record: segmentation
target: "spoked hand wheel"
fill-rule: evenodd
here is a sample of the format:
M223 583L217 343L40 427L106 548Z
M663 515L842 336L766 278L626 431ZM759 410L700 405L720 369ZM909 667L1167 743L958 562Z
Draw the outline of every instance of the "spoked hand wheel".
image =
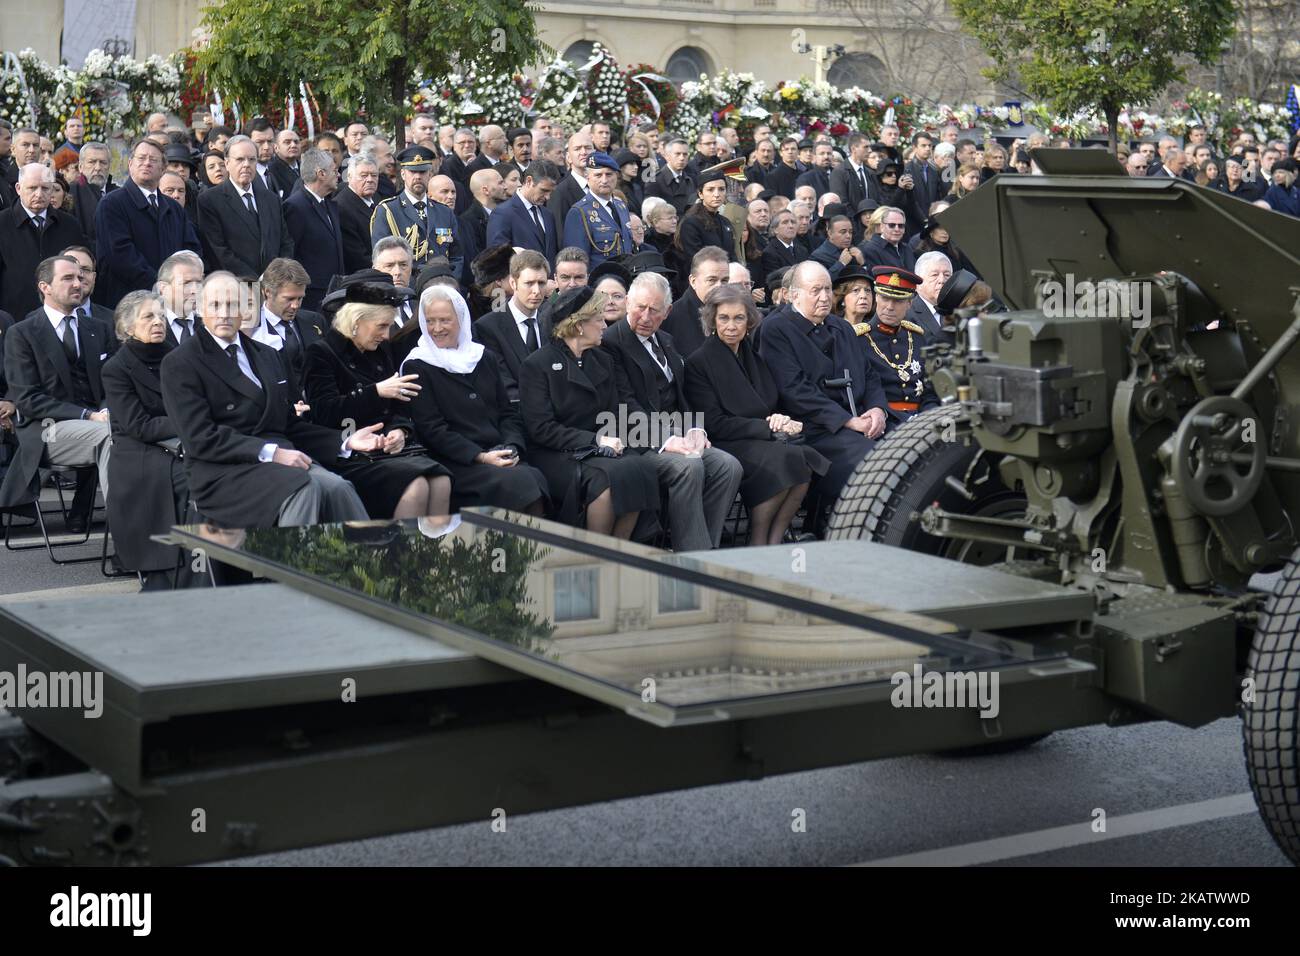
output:
M1197 403L1183 420L1174 436L1173 475L1191 506L1203 514L1216 517L1229 515L1243 508L1250 502L1263 480L1266 455L1261 425L1254 410L1243 401L1227 396L1214 396Z

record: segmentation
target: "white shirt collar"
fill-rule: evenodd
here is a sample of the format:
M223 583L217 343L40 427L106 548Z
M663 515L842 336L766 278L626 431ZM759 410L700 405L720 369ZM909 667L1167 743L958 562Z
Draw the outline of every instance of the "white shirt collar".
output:
M422 199L419 199L410 193L409 190L404 190L403 194L407 202L414 206L418 202L422 202L428 205L430 201L427 195Z
M47 304L44 304L43 308L47 316L57 332L61 323L63 322L65 315ZM75 307L73 313L75 314L79 307Z
M29 218L34 218L44 220L47 216L49 211L48 208L39 212L34 212L23 205L22 208Z
M227 351L231 345L235 345L241 353L244 352L238 331L233 342L226 342L218 337L208 329L205 324L204 330L214 341L222 351Z
M536 314L530 316L522 312L518 307L513 296L508 301L508 308L512 315L516 324L522 326L530 318L536 319Z
M583 176L575 169L571 169L570 173L573 177L585 190L588 189L587 183L587 179Z
M261 310L261 315L263 322L269 325L274 325L283 323L286 324L283 319L270 311L268 306L264 303Z

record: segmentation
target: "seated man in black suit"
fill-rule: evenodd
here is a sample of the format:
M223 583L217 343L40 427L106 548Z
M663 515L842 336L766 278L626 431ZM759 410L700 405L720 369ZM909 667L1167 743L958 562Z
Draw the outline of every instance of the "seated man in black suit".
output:
M257 146L247 136L235 136L227 143L226 161L227 179L218 186L203 191L199 196L199 224L214 256L214 267L241 275L258 275L274 258L292 256L293 247L279 196L265 186L257 174Z
M204 329L168 354L161 365L163 403L181 438L192 497L202 517L226 528L309 525L322 521L365 520L369 516L351 483L323 467L350 453L376 451L383 440L375 436L380 424L360 429L347 438L340 431L308 423L297 415L293 404L299 389L273 349L256 342L239 331L242 291L239 280L227 272L209 274L199 297Z
M673 138L664 147L665 165L654 179L646 185L645 196L662 198L676 209L679 216L684 215L687 207L697 199L696 177L692 176L687 169L689 161L689 147L683 138Z
M79 263L71 257L57 256L44 259L36 269L36 283L45 303L4 335L5 378L17 411L19 451L0 488L0 508L12 508L35 502L39 493L39 468L43 465L98 466L100 485L107 499L110 431L99 369L113 351L114 338L99 320L76 313L84 297ZM93 503L93 484L81 483L73 502L67 529L80 534L86 528Z
M506 187L500 171L506 167L500 163L498 167L477 169L471 174L469 185L471 200L469 207L459 218L460 234L466 264L471 263L476 256L488 249L487 238L489 218L507 198Z
M509 266L509 281L512 292L504 310L488 313L472 324L474 340L493 351L498 356L510 401L519 401L519 383L523 361L551 338L551 325L538 311L547 296L547 285L550 273L546 258L536 250L523 250L512 256Z
M768 366L780 392L783 412L804 423L805 440L831 461L831 469L814 487L823 508L833 504L850 476L886 430L886 397L879 376L866 360L866 351L853 328L843 318L831 314L833 299L831 279L824 266L807 261L792 268L789 307L768 315L763 321L758 353ZM845 385L830 385L828 380L841 379L848 369L853 397L851 402Z
M635 277L629 289L627 318L606 328L600 348L613 358L618 371L620 391L630 395L627 413L630 430L621 434L635 435L639 418L651 449L646 453L655 467L661 487L668 495L669 528L674 551L708 550L719 546L726 517L743 477L742 465L731 455L706 443L698 457L691 453L684 433L697 426L707 429L707 423L696 421L685 398L685 365L670 335L660 330L672 304L669 282L660 274L645 271Z
M254 340L281 352L298 383L303 383L307 348L324 335L326 323L319 313L301 308L310 279L305 269L294 259L280 258L272 261L260 277L259 286L262 296L258 326L250 335Z
M867 269L882 265L898 267L908 271L914 270L916 261L916 253L905 240L905 232L907 224L906 214L902 209L890 206L881 206L885 213L881 223L881 232L865 241L858 247L863 255L863 266Z
M561 229L547 205L556 182L563 175L558 167L544 160L535 160L529 166L522 183L515 195L499 205L488 219L486 237L487 247L507 244L517 248L537 250L545 256L549 265L553 265L559 246Z

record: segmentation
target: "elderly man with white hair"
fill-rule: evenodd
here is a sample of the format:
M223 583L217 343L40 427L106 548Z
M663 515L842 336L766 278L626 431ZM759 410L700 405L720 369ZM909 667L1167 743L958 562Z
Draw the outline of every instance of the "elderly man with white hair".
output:
M35 278L37 267L44 259L56 255L69 246L86 244L86 238L76 219L70 214L54 208L51 200L55 179L54 171L38 161L21 166L16 187L17 202L0 213L0 307L18 321L40 307L42 300Z
M936 305L940 291L953 272L952 262L943 252L929 251L917 258L914 271L922 279L905 318L924 330L928 344L946 340L943 335L942 320Z
M833 293L830 275L822 265L809 261L792 267L788 308L775 311L764 318L758 350L777 384L782 412L803 423L806 441L831 461L831 468L814 489L819 505L808 509L821 527L824 513L833 505L851 474L884 434L887 422L886 397L878 374L867 361L866 353L853 328L843 318L831 314Z
M675 551L708 550L719 546L726 517L743 478L743 468L735 457L715 447L694 426L698 417L689 408L685 393L685 365L670 335L660 330L673 302L668 281L658 273L646 272L636 276L629 289L627 319L610 326L604 332L600 349L611 357L629 385L629 421L633 415L650 422L651 447L647 454L668 497L668 515L672 546ZM661 428L652 427L666 422L675 425L666 441Z

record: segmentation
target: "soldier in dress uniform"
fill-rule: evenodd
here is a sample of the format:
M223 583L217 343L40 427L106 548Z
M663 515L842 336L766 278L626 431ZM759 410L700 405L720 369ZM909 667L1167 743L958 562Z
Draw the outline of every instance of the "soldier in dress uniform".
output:
M622 201L612 196L619 176L619 168L615 160L606 153L594 152L589 157L585 169L589 192L570 208L564 221L563 246L579 248L589 256L589 269L593 270L605 260L632 253L635 249L629 226L629 211Z
M404 189L401 193L376 204L370 220L371 245L388 236L396 236L405 240L412 251L414 268L418 270L432 258L447 257L455 274L460 275L463 267L463 251L458 239L458 222L452 210L428 197L428 184L435 154L429 147L416 145L406 148L396 156Z
M878 373L886 395L888 414L893 424L901 424L919 412L936 406L940 403L926 375L922 350L926 340L925 330L904 318L922 280L914 273L894 266L878 266L871 269L876 296L876 313L867 332L859 341L865 341L868 359Z

